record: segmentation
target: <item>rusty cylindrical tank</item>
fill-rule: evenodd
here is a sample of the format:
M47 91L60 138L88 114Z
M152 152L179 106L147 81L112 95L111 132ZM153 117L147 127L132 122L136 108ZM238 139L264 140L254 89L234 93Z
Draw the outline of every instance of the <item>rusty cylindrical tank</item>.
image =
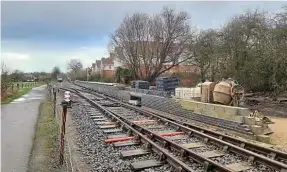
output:
M219 104L229 105L231 103L233 95L233 90L232 92L233 86L232 82L222 81L215 85L213 93L213 99L215 103L221 103Z

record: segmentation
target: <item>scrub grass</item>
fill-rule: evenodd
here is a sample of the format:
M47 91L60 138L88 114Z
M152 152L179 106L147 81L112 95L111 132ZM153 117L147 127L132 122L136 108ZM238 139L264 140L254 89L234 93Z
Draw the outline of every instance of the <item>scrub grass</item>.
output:
M58 138L59 130L58 125L56 119L53 114L53 104L51 100L46 100L39 106L39 115L37 120L36 129L34 140L33 147L31 151L28 168L28 172L51 172L51 171L55 172L59 171L59 165L58 167L59 157L59 142Z

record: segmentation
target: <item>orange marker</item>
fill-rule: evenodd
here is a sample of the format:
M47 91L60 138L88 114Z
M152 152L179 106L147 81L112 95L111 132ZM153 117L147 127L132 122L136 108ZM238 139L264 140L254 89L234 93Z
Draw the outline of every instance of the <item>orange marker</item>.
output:
M115 125L119 123L116 122L104 122L103 125Z
M120 138L106 139L105 142L106 143L118 142L123 141L131 140L137 138L134 136L130 137L126 137Z
M158 134L161 136L169 136L182 135L185 133L183 132L169 132L171 133L166 133Z

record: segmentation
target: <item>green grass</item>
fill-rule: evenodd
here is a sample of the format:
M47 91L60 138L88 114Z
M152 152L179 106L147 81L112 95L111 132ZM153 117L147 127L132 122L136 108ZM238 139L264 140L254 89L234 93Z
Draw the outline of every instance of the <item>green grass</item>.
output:
M30 87L35 87L40 86L46 84L43 82L13 82L10 87L11 88L13 84L14 89L18 88L17 87L17 84L19 84L19 88L22 88L22 84L23 84L23 88Z
M47 101L40 105L40 116L38 122L38 128L36 132L36 138L40 139L44 139L48 141L46 143L45 141L45 146L43 148L45 149L46 153L50 154L53 150L55 146L54 140L57 140L58 134L58 129L55 117L53 115L53 103L49 101Z
M53 114L53 103L47 99L47 100L42 103L39 108L39 113L36 126L36 132L35 132L33 145L30 156L28 166L28 172L44 172L59 171L57 170L59 151L59 144L58 140L59 132L59 127L55 118Z
M27 93L30 91L31 91L32 88L22 88L15 94L13 94L9 96L3 101L2 100L1 104L7 104L18 98Z
M26 87L22 88L22 86L20 83L19 91L15 94L13 94L9 96L3 101L2 100L1 104L7 104L11 102L16 99L17 99L23 95L27 94L30 90L31 91L32 88L37 87L45 84L41 82L37 82L39 83L35 83L37 84L30 87ZM13 88L16 89L16 84L18 83L14 83L15 87Z

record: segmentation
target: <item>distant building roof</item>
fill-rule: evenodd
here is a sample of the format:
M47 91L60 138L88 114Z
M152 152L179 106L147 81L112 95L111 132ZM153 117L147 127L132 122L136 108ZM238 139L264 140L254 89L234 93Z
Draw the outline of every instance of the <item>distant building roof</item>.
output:
M100 68L101 66L101 60L96 60L96 64L97 68Z
M102 63L102 64L106 65L110 65L108 64L113 65L114 63L114 62L112 58L103 58L101 59Z

